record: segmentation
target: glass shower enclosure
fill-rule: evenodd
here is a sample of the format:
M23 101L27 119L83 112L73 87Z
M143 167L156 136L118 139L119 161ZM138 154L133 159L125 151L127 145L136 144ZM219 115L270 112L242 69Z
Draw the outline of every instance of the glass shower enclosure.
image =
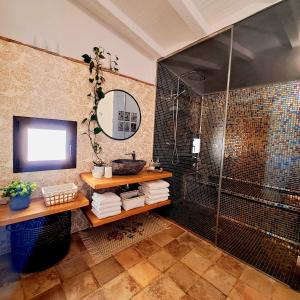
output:
M297 41L300 19L300 6L298 1L290 0L278 4L244 20L159 62L157 72L157 89L154 146L154 158L159 158L164 168L172 171L174 175L171 181L171 192L173 203L171 209L162 209L162 213L194 231L222 249L286 283L295 289L300 289L300 266L296 264L300 253L300 48Z

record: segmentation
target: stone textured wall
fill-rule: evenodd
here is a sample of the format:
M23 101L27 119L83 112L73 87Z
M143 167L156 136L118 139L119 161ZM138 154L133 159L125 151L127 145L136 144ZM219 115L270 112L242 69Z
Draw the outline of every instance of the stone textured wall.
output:
M16 178L38 182L39 187L57 184L72 182L82 187L82 183L79 177L79 173L91 170L92 166L93 154L86 136L80 134L84 129L81 124L81 120L87 115L92 104L86 96L89 91L88 74L87 66L76 62L22 45L0 39L0 187ZM77 152L77 169L72 169L22 173L14 174L12 170L13 164L13 158L12 121L13 115L21 116L47 118L78 121ZM139 104L142 115L142 119L140 129L132 138L125 141L115 141L102 134L99 139L103 149L103 158L107 161L125 156L124 153L135 150L139 159L151 160L152 156L155 98L155 87L130 78L107 72L105 74L106 81L104 85L104 90L119 89L124 90L132 94ZM6 251L7 245L1 242L0 253ZM0 238L6 238L6 234L1 227ZM34 193L33 197L40 196L40 188Z
M86 96L89 91L88 74L87 66L53 55L11 42L0 40L0 163L0 186L17 177L22 179L35 181L41 186L72 182L81 185L79 173L91 170L93 155L87 137L80 134L84 129L81 124L81 120L87 115L92 104ZM78 121L77 158L77 169L36 172L13 174L12 169L13 160L12 123L13 115ZM103 147L103 158L107 161L118 158L123 157L126 152L136 150L138 158L148 160L152 158L155 94L155 87L129 78L105 72L106 82L104 86L104 90L119 89L124 90L133 95L140 105L142 116L142 122L139 130L132 138L125 141L115 141L102 134L99 141ZM40 191L36 191L35 196L39 194Z

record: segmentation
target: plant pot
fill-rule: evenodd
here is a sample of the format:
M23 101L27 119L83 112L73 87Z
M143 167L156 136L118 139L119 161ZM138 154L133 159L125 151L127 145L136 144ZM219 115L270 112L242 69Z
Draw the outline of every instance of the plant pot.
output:
M11 197L9 203L9 205L10 209L15 211L24 209L29 207L30 201L30 195L26 195L28 196L19 196Z
M94 166L92 172L93 177L98 178L102 178L104 176L105 168L104 166Z

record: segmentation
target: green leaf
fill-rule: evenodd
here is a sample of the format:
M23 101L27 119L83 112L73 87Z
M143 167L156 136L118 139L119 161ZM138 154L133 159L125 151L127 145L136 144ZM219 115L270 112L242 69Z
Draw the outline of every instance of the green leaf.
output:
M99 76L97 74L95 77L96 81L100 80L99 79Z
M101 87L96 90L96 91L99 99L103 99L105 96L105 94L103 92Z
M91 74L94 67L94 63L95 62L91 61L89 67L90 74Z
M96 135L102 132L102 129L100 127L96 127L95 129L94 127L94 134Z
M91 56L87 55L89 54L85 54L81 56L83 57L85 63L90 63L91 61Z
M94 114L92 115L91 115L90 119L94 121L97 120L97 116Z
M105 59L105 56L101 54L99 54L99 58L104 59Z
M99 52L99 48L98 47L94 47L93 50L95 53Z
M84 118L81 123L84 124L87 120L87 118Z
M89 78L89 82L92 83L93 83L94 79L95 78Z

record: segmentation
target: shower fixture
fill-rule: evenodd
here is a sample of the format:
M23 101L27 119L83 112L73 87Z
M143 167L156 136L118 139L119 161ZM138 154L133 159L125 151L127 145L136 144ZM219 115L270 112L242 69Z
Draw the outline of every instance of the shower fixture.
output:
M181 74L180 77L181 78L186 78L193 81L205 81L207 77L206 77L204 72L200 70L191 70L193 71L189 71Z

